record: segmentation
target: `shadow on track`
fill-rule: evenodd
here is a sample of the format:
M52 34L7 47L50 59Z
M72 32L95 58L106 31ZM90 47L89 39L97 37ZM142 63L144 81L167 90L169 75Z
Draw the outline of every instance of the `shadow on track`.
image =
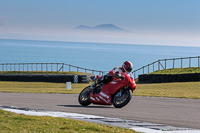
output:
M94 106L96 105L92 106L88 106L76 105L57 105L57 106L70 107L74 107L78 108L76 107L81 108L113 108L113 106Z

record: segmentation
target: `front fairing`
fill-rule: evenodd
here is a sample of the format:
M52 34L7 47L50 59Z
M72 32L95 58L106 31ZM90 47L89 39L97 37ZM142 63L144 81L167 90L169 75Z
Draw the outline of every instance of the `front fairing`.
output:
M130 80L128 84L129 88L131 88L132 92L136 89L136 83L135 82L131 77Z
M116 77L110 82L106 84L102 87L103 91L104 91L111 94L111 95L116 93L116 92L122 88L125 88L123 87L128 86L128 88L129 88L133 91L135 90L136 86L136 84L134 80L129 76L125 73L122 72L122 77L123 75L124 79L116 78Z
M106 91L104 92L108 93L112 95L115 94L115 93L126 85L124 81L118 78L114 78L112 81L107 84L106 84L102 87L102 91Z
M136 84L132 77L127 75L127 74L122 72L122 73L125 77L126 81L126 85L133 91L135 90L136 86Z

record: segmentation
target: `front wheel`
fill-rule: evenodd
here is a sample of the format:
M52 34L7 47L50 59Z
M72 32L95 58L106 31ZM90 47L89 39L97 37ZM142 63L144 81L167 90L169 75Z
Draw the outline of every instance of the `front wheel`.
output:
M128 89L122 89L116 93L113 98L113 101L112 102L114 107L118 108L122 108L123 107L129 103L132 97L132 91Z
M90 101L90 97L91 89L89 85L88 87L84 88L79 95L78 100L81 105L86 106L92 103Z

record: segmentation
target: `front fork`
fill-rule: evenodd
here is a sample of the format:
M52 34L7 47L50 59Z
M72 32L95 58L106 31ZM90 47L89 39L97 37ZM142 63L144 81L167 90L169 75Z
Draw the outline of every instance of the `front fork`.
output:
M120 90L118 94L115 96L120 97L125 93L126 90L130 89L129 86L126 86L121 89ZM133 92L132 89L131 91Z
M119 97L121 97L125 91L125 88L124 88L120 89L120 90L116 96Z

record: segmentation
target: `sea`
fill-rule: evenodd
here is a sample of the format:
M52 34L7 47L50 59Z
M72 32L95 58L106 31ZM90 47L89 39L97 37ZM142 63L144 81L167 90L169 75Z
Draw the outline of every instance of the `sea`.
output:
M171 46L145 45L137 44L124 44L98 43L76 42L69 42L49 41L27 40L2 39L0 40L0 63L64 63L73 65L89 69L99 70L104 71L108 71L112 69L116 66L121 66L124 61L131 61L133 64L135 70L143 66L158 60L161 59L165 59L185 57L189 57L200 56L200 47L193 47Z

